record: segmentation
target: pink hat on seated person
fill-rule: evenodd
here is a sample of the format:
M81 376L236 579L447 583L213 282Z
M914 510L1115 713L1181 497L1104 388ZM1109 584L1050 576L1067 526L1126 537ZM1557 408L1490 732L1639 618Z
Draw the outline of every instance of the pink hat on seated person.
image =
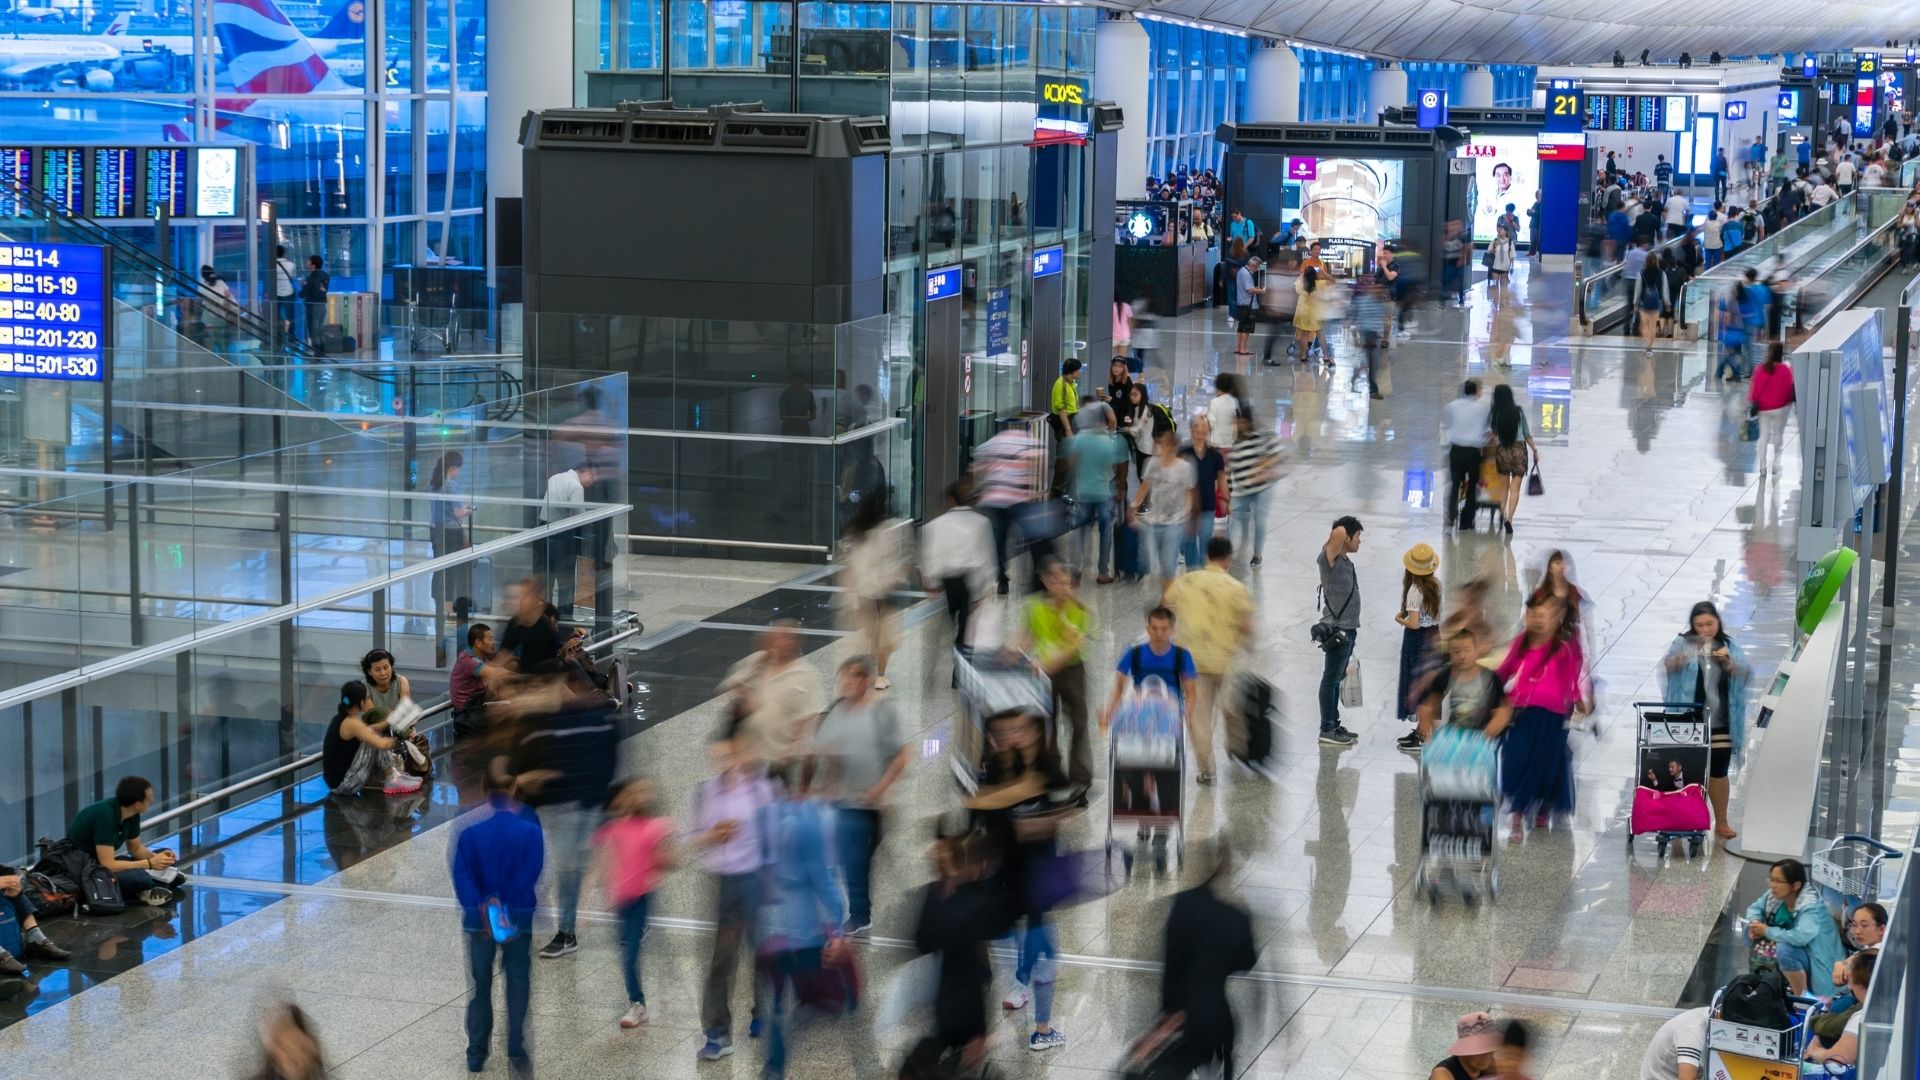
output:
M1460 1015L1456 1025L1457 1040L1446 1049L1449 1056L1464 1057L1494 1053L1502 1046L1502 1039L1492 1015L1483 1011Z

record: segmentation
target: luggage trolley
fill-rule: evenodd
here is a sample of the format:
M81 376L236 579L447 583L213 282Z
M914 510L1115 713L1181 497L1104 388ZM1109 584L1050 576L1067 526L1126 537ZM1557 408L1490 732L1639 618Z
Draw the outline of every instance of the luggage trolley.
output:
M1499 874L1494 830L1498 807L1497 756L1493 743L1478 731L1442 724L1421 753L1419 780L1421 816L1420 857L1414 889L1425 893L1430 905L1437 905L1442 894L1442 881L1450 881L1469 905L1476 902L1483 893L1490 901L1498 896Z
M1708 1026L1708 1061L1704 1076L1710 1078L1753 1078L1757 1080L1785 1080L1801 1076L1803 1058L1813 1039L1812 1022L1824 1012L1824 1003L1813 997L1788 997L1787 1002L1792 1018L1792 1027L1781 1030L1720 1019L1723 988L1713 995ZM1849 1066L1838 1070L1814 1071L1806 1075L1846 1077L1853 1071Z
M1016 711L1041 717L1050 742L1053 738L1051 684L1032 658L1013 650L999 651L955 649L955 683L963 703L962 716L955 724L948 761L960 788L970 795L977 790L979 775L985 760L985 721L990 717Z
M1136 826L1136 846L1119 846L1126 875L1131 876L1139 839L1147 841L1157 872L1166 870L1168 846L1173 848L1176 863L1184 863L1183 786L1185 751L1179 702L1158 677L1153 675L1129 692L1115 720L1109 737L1109 773L1106 848L1109 877L1114 853L1116 822Z
M1882 876L1883 862L1903 858L1903 852L1874 838L1857 834L1848 834L1836 838L1824 848L1813 853L1809 871L1810 879L1821 889L1822 897L1843 928L1852 915L1862 904L1879 900L1884 896Z
M1637 719L1636 755L1637 771L1627 843L1630 854L1637 836L1653 833L1659 855L1664 858L1671 842L1686 840L1688 858L1699 855L1712 822L1705 787L1711 758L1709 726L1698 705L1691 703L1635 702Z

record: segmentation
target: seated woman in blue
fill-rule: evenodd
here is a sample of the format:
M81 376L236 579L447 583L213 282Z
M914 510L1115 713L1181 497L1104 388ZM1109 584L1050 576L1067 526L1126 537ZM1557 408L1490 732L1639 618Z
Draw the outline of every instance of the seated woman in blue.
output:
M1809 888L1804 864L1790 857L1773 863L1769 871L1769 891L1747 908L1747 935L1757 953L1771 952L1792 994L1832 997L1836 991L1831 976L1834 964L1846 957L1836 924L1817 888Z

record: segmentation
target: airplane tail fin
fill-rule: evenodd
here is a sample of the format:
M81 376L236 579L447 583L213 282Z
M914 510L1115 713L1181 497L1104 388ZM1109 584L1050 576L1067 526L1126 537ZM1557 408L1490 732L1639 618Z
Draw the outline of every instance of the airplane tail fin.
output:
M366 31L365 22L366 9L364 0L344 0L333 17L314 37L327 40L345 40L360 41L364 39Z
M246 94L300 94L346 88L307 39L271 0L213 0L215 31L235 89Z
M122 11L114 16L103 32L104 37L122 36L126 34L130 26L131 16L130 12Z

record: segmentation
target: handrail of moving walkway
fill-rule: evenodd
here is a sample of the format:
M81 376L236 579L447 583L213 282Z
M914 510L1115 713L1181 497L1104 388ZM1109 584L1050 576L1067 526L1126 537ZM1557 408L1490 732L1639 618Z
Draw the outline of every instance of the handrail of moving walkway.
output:
M319 764L323 755L317 752L237 782L154 815L141 817L143 829L157 822L170 820L185 815L259 785ZM636 614L627 611L621 621L625 624L614 632L586 644L584 648L591 654L644 633L644 625ZM423 711L416 730L424 730L427 720L452 712L451 697L436 703Z

